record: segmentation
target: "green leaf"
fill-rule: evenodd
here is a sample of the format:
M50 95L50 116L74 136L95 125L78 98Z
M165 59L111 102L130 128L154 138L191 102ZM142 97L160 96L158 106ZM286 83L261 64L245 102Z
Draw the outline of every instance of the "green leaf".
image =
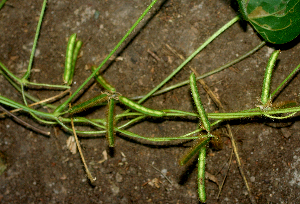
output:
M246 20L250 22L257 32L267 41L274 44L281 44L286 43L292 40L297 37L300 33L300 0L238 0L241 12Z

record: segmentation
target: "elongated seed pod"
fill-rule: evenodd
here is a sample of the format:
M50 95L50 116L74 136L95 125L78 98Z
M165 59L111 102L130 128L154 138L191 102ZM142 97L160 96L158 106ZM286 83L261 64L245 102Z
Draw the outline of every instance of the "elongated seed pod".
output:
M262 89L261 101L263 105L266 105L270 99L270 86L271 82L272 72L278 56L280 52L280 50L277 50L273 52L270 57L266 68L265 73Z
M199 152L200 148L201 148L207 144L210 140L210 138L205 136L206 137L202 137L198 139L196 144L188 150L188 152L184 155L182 157L179 162L180 165L182 166L186 164L195 154Z
M68 110L69 114L73 115L86 110L97 105L98 104L103 102L107 100L108 99L108 95L106 94L102 94L100 95L99 95L91 99L80 104L73 106L69 111Z
M194 101L195 104L200 117L204 127L206 130L206 131L210 132L210 123L208 119L207 115L201 101L197 86L196 82L196 78L194 73L193 72L190 76L190 82L191 90Z
M74 74L75 68L76 63L79 52L82 45L82 41L80 40L78 40L75 45L75 46L72 58L72 67L70 77L68 83L68 85L72 84Z
M96 74L95 77L96 81L107 90L113 93L116 92L116 89L105 80L104 77L98 74ZM93 65L91 68L92 72L96 71L95 70L95 68Z
M68 84L69 85L70 78L72 77L72 73L73 65L72 67L73 59L73 55L76 41L76 37L77 37L76 33L75 33L71 35L69 39L66 52L65 67L63 79L64 83Z
M200 150L199 154L198 163L198 192L199 198L202 203L205 203L206 199L205 184L205 171L206 153L206 148L204 145Z
M109 146L110 147L114 147L114 133L115 135L114 128L114 116L115 100L112 98L111 98L108 103L108 107L107 124L107 139Z
M119 101L130 108L135 110L146 115L158 117L161 117L165 115L165 113L163 111L155 110L148 108L145 107L137 103L136 103L129 99L123 96L119 96Z

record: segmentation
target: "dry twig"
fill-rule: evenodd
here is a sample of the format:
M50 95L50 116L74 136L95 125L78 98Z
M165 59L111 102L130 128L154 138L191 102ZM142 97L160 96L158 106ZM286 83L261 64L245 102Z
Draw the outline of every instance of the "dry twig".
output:
M34 131L42 134L45 135L49 136L50 134L50 132L47 132L39 129L26 122L22 120L16 116L14 115L10 112L0 105L0 109L2 109L5 113L13 118L14 118L14 120L28 128L33 130Z

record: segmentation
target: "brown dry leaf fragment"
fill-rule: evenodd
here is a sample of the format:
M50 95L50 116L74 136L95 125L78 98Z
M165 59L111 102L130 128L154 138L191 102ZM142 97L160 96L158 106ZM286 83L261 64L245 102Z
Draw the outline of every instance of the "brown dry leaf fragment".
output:
M107 155L107 151L105 149L102 153L103 155L103 159L98 162L99 164L100 162L100 164L104 162L108 159Z
M67 147L71 152L72 154L76 154L77 150L77 149L74 136L70 136L66 141L67 145Z
M213 175L206 171L205 174L205 178L208 179L213 182L217 184L219 188L219 183L217 178L215 178L217 177Z

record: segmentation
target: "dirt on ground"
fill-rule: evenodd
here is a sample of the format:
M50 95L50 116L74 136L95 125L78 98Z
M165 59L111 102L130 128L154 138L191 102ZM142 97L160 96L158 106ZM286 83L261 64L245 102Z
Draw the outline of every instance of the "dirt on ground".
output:
M0 119L0 156L6 160L7 168L0 178L0 203L174 203L178 204L199 203L197 191L197 158L193 158L191 162L184 166L178 164L179 159L193 143L180 141L160 143L131 138L121 134L116 134L115 148L109 148L104 134L97 137L81 137L80 141L87 164L96 180L93 186L89 183L79 154L72 154L67 145L67 139L73 134L58 125L45 125L36 121L30 114L22 112L15 114L25 121L41 129L52 132L49 137L37 133L20 125L8 117ZM187 57L215 32L237 15L234 4L228 0L201 1L189 0L159 0L121 47L103 69L103 75L121 94L130 97L144 95L166 78L182 61L179 56ZM62 77L64 70L65 53L68 37L75 32L83 42L80 57L77 61L72 91L76 90L91 73L88 67L100 64L152 1L126 0L85 1L73 0L48 0L33 65L30 81L51 84L63 84ZM244 170L254 197L257 203L300 203L300 164L299 117L295 117L282 121L259 118L248 118L229 121L236 141ZM225 70L204 79L206 83L223 104L226 112L234 112L256 107L259 103L264 72L269 57L275 47L267 45L249 57ZM27 68L31 49L43 1L39 0L23 1L9 0L0 11L0 60L15 76L22 77ZM208 149L206 170L211 176L206 181L207 203L250 203L248 192L239 171L235 156L230 160L233 149L225 128L225 122L215 128L222 133L223 148L219 151ZM236 23L210 44L173 78L165 87L187 80L193 67L200 75L211 71L248 52L262 41L251 27L242 23ZM183 135L198 128L198 120L187 118L175 118L159 119L149 118L131 126L128 130L147 137L173 137ZM189 86L182 87L148 99L143 105L156 109L174 109L192 112L196 112L191 96ZM299 63L300 46L296 40L286 46L278 47L282 50L272 79L273 91ZM298 101L300 81L296 75L274 101ZM22 104L22 95L1 75L0 80L0 94ZM100 86L92 81L84 89L79 99L73 103L84 101L104 91ZM33 88L25 91L42 100L58 94L62 91ZM211 113L220 111L198 83L202 100L207 112ZM95 108L84 115L89 118L106 118L106 108ZM116 113L124 111L125 106L117 106ZM219 196L219 187L226 176L226 179ZM79 124L75 128L83 130L88 127ZM59 105L66 97L53 104ZM53 111L49 109L37 108L42 111Z

